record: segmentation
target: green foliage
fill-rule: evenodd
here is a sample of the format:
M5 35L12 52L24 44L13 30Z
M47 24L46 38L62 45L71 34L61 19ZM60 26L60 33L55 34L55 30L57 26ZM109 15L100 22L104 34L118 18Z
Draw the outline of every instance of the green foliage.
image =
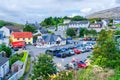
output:
M72 21L76 21L87 20L87 19L81 16L75 16L71 18Z
M27 63L24 74L25 76L29 71L30 69L31 59L32 58L28 57Z
M9 64L10 62L10 66L15 62L19 60L21 60L21 58L22 58L24 54L20 53L22 54L16 54L10 57Z
M92 35L94 36L97 35L97 31L95 30L89 30L85 28L81 28L79 33L81 34L78 36L83 37L85 35L89 35L87 34Z
M47 32L50 34L54 34L54 32L48 30Z
M33 39L37 40L37 37L42 35L40 34L36 34L38 35L33 36Z
M109 22L108 26L111 27L114 25L110 23Z
M4 44L1 44L0 48L0 52L3 51L7 52L6 53L6 57L10 57L12 53L12 51L10 47L9 46L5 46L7 45L3 43Z
M71 37L75 36L75 30L72 28L68 28L66 32L67 35Z
M14 22L9 22L1 20L0 21L0 28L4 26L12 26L23 27L23 25L22 24L12 23Z
M35 29L35 27L29 25L25 25L25 28L24 26L23 31L35 33L38 31Z
M53 17L55 18L51 17L45 18L45 20L40 23L42 27L43 26L47 27L54 26L56 27L58 24L64 23L63 22L64 19L69 19L73 21L87 20L87 19L81 16L75 16L71 18L66 16L62 18L60 17Z
M38 57L38 61L34 63L33 70L31 77L32 80L36 80L34 79L39 80L50 80L47 78L51 77L49 76L55 74L57 70L56 71L56 67L52 59L53 59L52 56L46 55L47 54L42 54Z
M116 30L114 34L116 35L120 35L120 30Z
M96 20L98 22L102 20L99 18L92 18L94 19L89 19L90 23L95 23Z
M116 68L114 67L119 66L120 63L119 58L120 58L117 48L118 47L113 37L113 32L109 30L109 31L102 30L100 33L97 43L97 45L94 49L93 53L94 57L93 58L95 62L97 58L99 60L101 61L97 61L96 65L103 66L101 67L105 67Z
M41 26L49 27L52 26L56 26L61 23L63 23L63 18L57 17L51 18L53 17L47 17L49 18L45 18L45 20L41 22Z
M120 24L115 24L116 27L120 27Z
M22 53L24 54L22 58L21 59L22 62L25 62L26 58L27 58L28 54L27 52Z

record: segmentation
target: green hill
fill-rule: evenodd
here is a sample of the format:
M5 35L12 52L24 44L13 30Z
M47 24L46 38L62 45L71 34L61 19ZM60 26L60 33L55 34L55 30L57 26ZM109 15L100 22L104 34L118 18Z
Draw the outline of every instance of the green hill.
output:
M4 26L12 26L23 27L24 25L12 22L4 21L5 20L0 20L0 28Z

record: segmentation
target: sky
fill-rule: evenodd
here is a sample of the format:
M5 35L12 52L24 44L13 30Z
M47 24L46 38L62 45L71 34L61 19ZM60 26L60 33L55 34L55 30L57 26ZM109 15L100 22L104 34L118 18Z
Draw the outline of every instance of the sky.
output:
M77 15L85 16L92 13L102 10L111 8L118 7L120 6L120 0L0 0L0 20L4 20L13 22L25 24L26 21L30 22L28 23L40 22L46 18L51 16L53 17L57 16L55 17L72 16L70 17Z

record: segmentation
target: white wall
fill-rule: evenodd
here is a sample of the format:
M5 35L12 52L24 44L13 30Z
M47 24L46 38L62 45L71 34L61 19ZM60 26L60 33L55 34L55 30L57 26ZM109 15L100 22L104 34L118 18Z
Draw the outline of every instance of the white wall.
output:
M9 72L9 61L8 61L0 67L0 77L4 78L3 77ZM4 69L3 67L4 65ZM5 70L5 71L4 72L4 70Z
M89 26L89 22L88 24L69 24L69 28L87 28Z
M10 35L10 30L8 28L4 27L3 26L0 30L0 31L4 31L5 36L9 37Z

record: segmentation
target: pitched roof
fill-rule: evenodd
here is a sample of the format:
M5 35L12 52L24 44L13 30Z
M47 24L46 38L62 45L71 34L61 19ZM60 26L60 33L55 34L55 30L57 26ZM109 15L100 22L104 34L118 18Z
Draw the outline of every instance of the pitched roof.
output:
M13 38L29 38L33 37L32 33L30 32L14 32L11 34L15 37Z
M88 21L72 21L68 24L88 24L90 22Z
M62 40L66 40L59 35L49 34L46 35L42 36L42 38L43 38L45 42L55 42L59 36Z
M42 27L39 29L42 34L46 34L47 33L47 29L44 27Z
M11 26L3 26L15 32L20 32L23 28L23 27Z
M1 66L9 60L9 59L4 57L0 57L0 66Z

